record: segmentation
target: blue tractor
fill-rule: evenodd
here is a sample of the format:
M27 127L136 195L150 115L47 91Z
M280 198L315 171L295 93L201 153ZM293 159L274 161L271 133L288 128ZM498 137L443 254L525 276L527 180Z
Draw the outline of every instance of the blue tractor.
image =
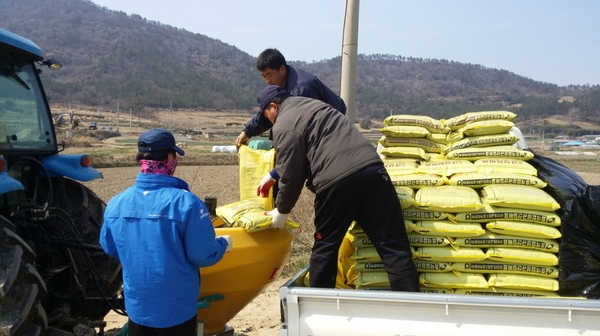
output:
M48 102L39 75L46 66L53 70L61 67L60 63L45 57L44 52L32 41L0 28L0 335L43 335L73 330L74 326L88 325L102 327L102 320L111 309L122 310L122 299L116 298L122 284L120 263L103 252L98 243L99 232L102 224L105 203L82 183L103 177L91 165L91 156L84 154L58 154L66 147L57 141Z

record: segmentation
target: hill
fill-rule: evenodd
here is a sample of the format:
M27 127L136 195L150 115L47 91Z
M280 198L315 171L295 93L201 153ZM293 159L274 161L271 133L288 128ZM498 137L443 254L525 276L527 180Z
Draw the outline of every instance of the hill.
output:
M118 102L122 108L132 108L142 113L160 108L230 110L255 110L255 95L264 84L255 67L255 58L233 46L215 39L154 21L101 7L88 0L54 0L51 7L43 0L22 0L4 2L0 17L2 27L31 39L50 55L55 55L65 66L57 72L45 71L43 77L52 104L74 104L114 110ZM600 86L576 86L560 87L554 84L537 81L503 70L445 60L415 58L397 55L358 55L357 117L368 121L372 118L381 119L390 114L422 114L444 119L467 111L503 109L518 112L520 121L526 122L552 115L566 115L571 120L599 124L600 106ZM335 91L339 93L341 57L314 63L290 62L293 66L312 72ZM581 132L586 130L566 127L566 132Z

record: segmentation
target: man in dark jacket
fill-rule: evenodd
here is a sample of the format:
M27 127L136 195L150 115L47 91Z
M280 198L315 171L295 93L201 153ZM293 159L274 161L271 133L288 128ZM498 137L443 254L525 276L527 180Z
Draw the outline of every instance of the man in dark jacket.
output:
M398 291L419 291L418 273L412 260L412 251L409 245L399 201L391 181L375 149L347 118L329 105L312 98L290 96L283 87L268 85L258 95L259 107L263 114L273 125L273 143L277 154L275 169L280 178L278 183L279 191L275 209L268 213L274 217L272 227L281 228L298 199L305 183L309 189L315 193L314 243L310 260L310 287L331 288L335 286L339 248L350 225L355 220L370 238L382 260L390 281L390 289Z
M283 87L293 96L298 96L309 97L320 100L331 105L336 109L344 114L346 113L346 106L343 100L317 78L308 72L287 65L285 58L278 49L266 49L258 56L257 63L257 68L268 85L275 85ZM262 111L260 111L246 124L244 129L236 139L236 145L239 146L244 143L251 137L259 135L268 130L272 127L271 122L262 115Z
M346 115L346 106L343 100L317 78L311 74L291 66L287 65L285 58L278 49L266 49L258 56L257 63L257 68L268 85L276 85L285 88L290 95L297 96L310 97L325 102L343 114ZM260 111L246 124L244 129L236 139L236 146L239 146L247 142L250 137L257 136L268 130L272 127L272 123ZM257 194L264 195L275 183L279 177L274 169L273 171L263 177L257 188ZM276 187L273 191L273 196L275 199L278 191Z

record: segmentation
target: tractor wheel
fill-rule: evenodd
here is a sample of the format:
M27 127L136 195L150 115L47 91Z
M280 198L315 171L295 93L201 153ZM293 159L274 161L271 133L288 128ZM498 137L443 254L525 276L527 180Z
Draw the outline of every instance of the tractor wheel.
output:
M65 301L50 299L45 302L45 307L50 315L62 314L68 305L68 315L72 318L82 317L92 320L102 320L110 310L103 301L98 305L87 303L82 297L82 288L86 297L106 297L108 301L117 296L122 284L121 265L117 260L100 251L87 251L74 249L69 249L77 269L75 274L78 281L74 281L72 276L65 278L56 277L55 281L48 282L50 296L67 297L71 299ZM76 181L61 177L53 179L53 208L61 210L51 210L51 220L54 227L61 231L65 238L74 239L86 244L99 245L99 236L106 204L91 190ZM64 254L56 254L54 258L59 258L58 262L62 264L68 264L71 257ZM71 220L75 227L67 223L67 220ZM68 281L68 286L64 286L63 280Z
M10 229L0 224L0 335L41 335L47 330L48 324L45 311L40 302L41 298L46 295L46 286L40 275L34 266L36 255L29 245ZM4 222L8 221L3 217Z

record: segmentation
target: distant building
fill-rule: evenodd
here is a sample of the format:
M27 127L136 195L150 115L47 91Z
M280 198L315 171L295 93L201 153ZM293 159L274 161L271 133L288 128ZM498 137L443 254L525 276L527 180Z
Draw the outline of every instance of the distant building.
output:
M596 134L597 135L585 135L578 137L578 139L583 140L596 140L599 136L600 138L600 135Z

